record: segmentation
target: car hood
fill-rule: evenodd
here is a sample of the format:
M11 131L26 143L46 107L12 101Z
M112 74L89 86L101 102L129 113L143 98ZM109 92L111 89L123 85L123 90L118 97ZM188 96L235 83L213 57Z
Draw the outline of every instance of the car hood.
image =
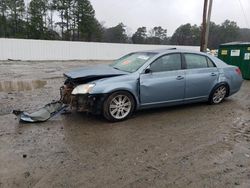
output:
M98 79L108 77L117 76L127 74L129 73L115 69L112 67L108 65L98 65L96 66L92 66L81 68L65 73L63 74L67 77L73 79L90 78L94 78L96 77Z

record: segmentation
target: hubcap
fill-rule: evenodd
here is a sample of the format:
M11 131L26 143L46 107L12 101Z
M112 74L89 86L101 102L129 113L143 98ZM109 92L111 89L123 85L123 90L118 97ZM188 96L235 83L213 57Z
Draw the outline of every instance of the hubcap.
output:
M216 104L221 102L225 97L227 91L225 86L220 86L219 89L218 87L214 93L213 98L213 102L216 103Z
M125 95L117 95L111 100L109 108L110 113L113 117L117 119L121 119L125 117L130 113L131 107L131 102L129 98Z

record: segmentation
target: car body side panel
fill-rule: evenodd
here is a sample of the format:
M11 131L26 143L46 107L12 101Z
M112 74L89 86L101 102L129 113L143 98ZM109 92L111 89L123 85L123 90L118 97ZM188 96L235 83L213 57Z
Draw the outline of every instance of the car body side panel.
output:
M219 71L222 72L220 77L219 82L224 82L228 83L230 90L229 96L232 95L238 91L239 91L243 82L243 80L242 75L238 74L236 71L237 67L233 66L230 66L223 68Z
M208 99L209 95L211 91L218 82L219 72L217 68L215 67L211 68L193 69L187 69L186 72L186 80L185 97L185 101L192 100L204 99Z
M141 74L140 77L140 93L141 105L143 106L152 104L156 103L164 103L179 102L183 102L184 97L185 83L185 70L179 70L175 71L159 72L145 74Z
M216 57L212 56L213 55L206 54L216 65L217 68L225 68L230 66L224 62Z
M131 93L134 97L136 101L137 104L140 104L139 97L139 92L138 88L139 80L139 75L135 73L133 74L125 75L109 78L95 81L95 85L96 84L92 91L91 90L90 94L107 94L112 93L116 91L127 91Z

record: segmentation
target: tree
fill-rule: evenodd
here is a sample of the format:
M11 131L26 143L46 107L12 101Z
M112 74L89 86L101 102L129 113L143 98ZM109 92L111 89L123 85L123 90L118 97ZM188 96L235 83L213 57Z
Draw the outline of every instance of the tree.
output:
M122 23L118 24L117 26L109 28L104 31L104 36L102 37L104 37L103 41L105 42L120 43L126 43L128 39L127 35L126 34L125 25Z
M167 29L164 29L160 26L156 27L154 27L154 28L150 30L150 37L148 37L147 42L147 43L152 44L162 44L166 42L167 40Z
M130 43L131 41L136 44L165 44L188 45L200 45L200 27L188 23L178 27L171 38L167 38L167 30L159 26L154 27L147 33L147 27L139 27L131 38L127 36L125 24L121 23L113 27L108 28L104 28L95 17L95 12L89 0L30 0L29 6L25 8L24 0L0 0L0 37L28 38L41 39L58 39L67 40L90 41L98 41L120 43ZM218 25L213 22L210 22L210 33L208 41L208 48L217 48L222 43L237 41L250 41L250 29L240 29L235 21L225 20L223 23ZM59 17L60 21L55 23L58 20L53 17L54 11ZM60 36L58 30L58 25L60 32Z
M236 22L228 20L225 20L221 25L220 30L221 42L231 42L237 40L237 38L239 35L239 27L238 27Z
M223 43L235 41L240 40L240 30L236 23L236 22L226 20L220 25L218 25L213 22L210 23L210 30L208 42L208 48L214 49L219 47L219 45Z
M28 9L29 17L29 23L28 34L29 38L38 39L44 39L46 31L44 18L46 14L47 8L47 1L45 0L32 0L29 5L29 11Z
M53 0L55 7L59 14L60 20L61 18L60 22L56 22L56 26L57 24L61 29L61 37L63 40L64 36L64 29L66 25L65 21L64 21L66 9L66 0Z
M221 29L220 25L215 24L214 22L210 22L208 43L208 48L213 49L218 48L221 43L221 37L222 37L220 33L221 32L220 29Z
M239 29L239 36L237 40L242 41L250 41L250 29L246 28L243 28Z
M71 27L73 14L72 11L74 1L72 0L65 0L65 4L64 9L65 7L64 15L63 15L65 20L65 24L66 30L64 39L67 40L71 40Z
M6 37L7 31L7 20L6 16L7 12L7 5L6 0L1 0L0 5L0 15L1 13L0 18L0 37Z
M155 27L150 31L151 35L151 36L159 38L162 40L164 40L167 36L167 29L164 29L160 26L156 27Z
M171 44L180 45L199 45L200 37L200 29L197 25L193 25L193 27L190 23L186 23L188 24L182 25L176 29L176 30L171 38L170 42Z
M48 24L47 26L49 30L53 30L54 28L54 21L53 19L54 11L56 11L56 9L55 0L48 0L47 5L47 13L48 11L47 15L48 14L47 18L48 20Z
M91 37L91 38L90 42L91 41L101 42L103 38L104 28L99 22L96 18L94 21L94 25Z
M10 18L11 32L11 36L12 36L16 37L21 36L19 37L24 36L24 29L23 20L25 9L25 7L24 0L6 0L6 4L8 9L10 12Z
M195 24L196 25L191 26L191 35L192 33L191 38L192 38L191 42L191 45L198 46L200 44L201 36L201 27L200 27Z
M139 27L135 33L133 34L132 38L132 42L135 44L144 44L146 43L147 35L147 31L146 27Z
M76 0L76 7L77 7L74 13L75 18L77 27L77 36L78 40L82 40L87 41L95 40L99 32L101 32L100 26L99 22L95 19L95 12L89 0Z

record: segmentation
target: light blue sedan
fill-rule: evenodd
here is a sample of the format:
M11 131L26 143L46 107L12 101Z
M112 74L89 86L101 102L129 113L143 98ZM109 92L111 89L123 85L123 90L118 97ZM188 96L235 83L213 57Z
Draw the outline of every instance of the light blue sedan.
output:
M216 104L220 103L227 97L239 91L243 81L240 69L235 66L228 65L217 58L204 53L173 49L164 50L144 51L131 53L115 61L110 65L92 66L78 69L64 74L66 78L64 85L61 89L62 100L65 104L69 104L77 110L90 112L94 114L102 114L108 121L120 121L129 117L134 111L142 109L207 101L211 104Z

